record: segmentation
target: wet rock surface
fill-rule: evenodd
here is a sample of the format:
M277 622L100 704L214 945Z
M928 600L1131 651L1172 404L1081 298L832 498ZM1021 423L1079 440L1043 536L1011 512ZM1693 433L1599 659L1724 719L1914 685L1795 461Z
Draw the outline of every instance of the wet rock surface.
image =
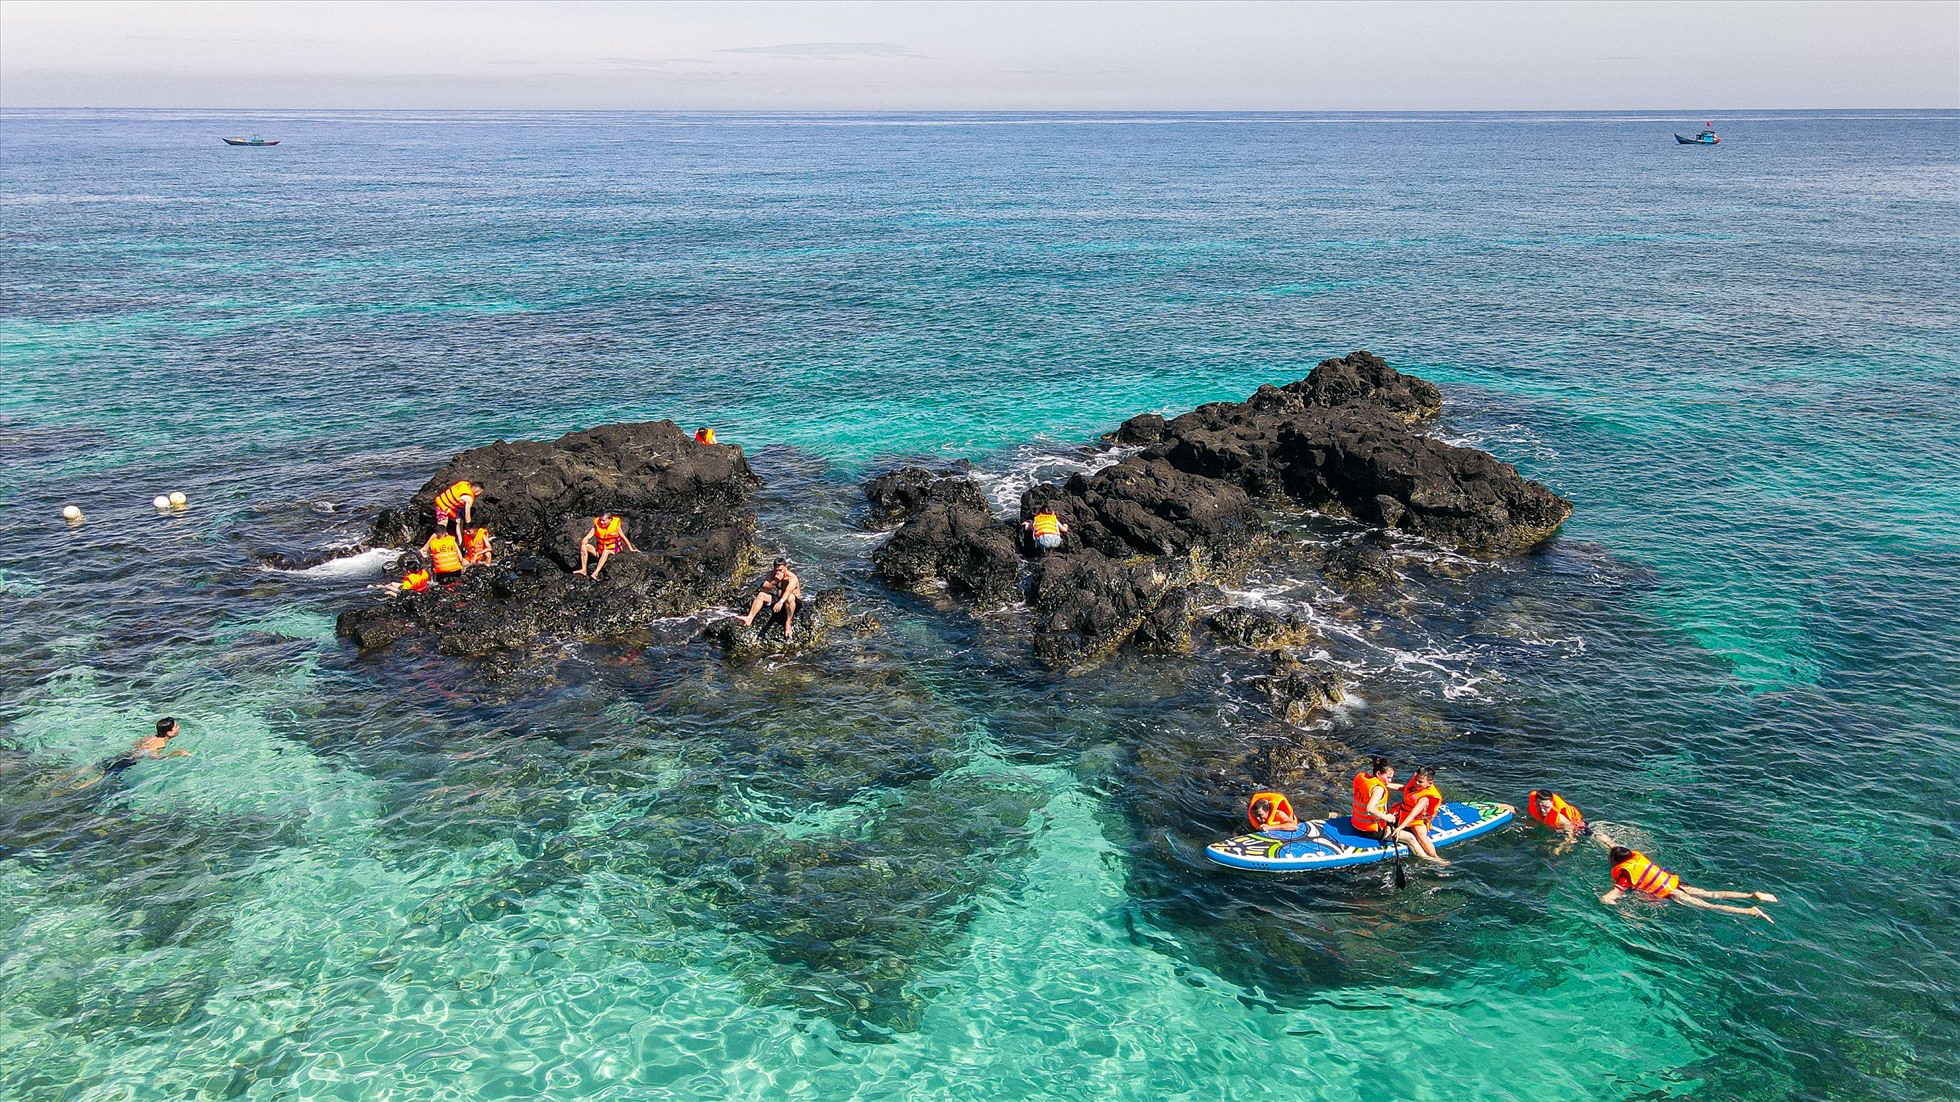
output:
M996 518L971 483L961 479L972 492L970 499L962 492L946 491L947 500L928 501L873 553L873 563L881 579L898 589L921 590L942 583L952 594L982 605L998 604L1017 597L1021 564L1014 527Z
M931 504L987 506L978 488L963 471L933 471L917 467L906 467L871 479L862 487L871 507L871 518L875 523L909 519Z
M745 625L733 614L711 623L706 632L732 658L751 659L769 656L795 654L824 646L833 632L851 624L847 592L840 588L831 588L807 595L796 607L794 635L787 633L783 617L775 615L759 615L754 623Z
M456 481L469 480L482 488L470 521L488 527L496 541L496 564L467 570L455 584L342 613L337 632L366 650L420 631L435 634L443 653L474 656L524 646L538 638L627 639L657 618L682 615L735 598L736 583L756 566L756 513L746 502L759 483L738 446L698 444L671 421L601 426L546 442L501 442L461 453L426 483L404 509L383 511L369 537L375 546L415 548L433 531L433 502L438 493ZM579 545L595 514L617 512L636 550L614 555L597 580L571 573L579 564Z

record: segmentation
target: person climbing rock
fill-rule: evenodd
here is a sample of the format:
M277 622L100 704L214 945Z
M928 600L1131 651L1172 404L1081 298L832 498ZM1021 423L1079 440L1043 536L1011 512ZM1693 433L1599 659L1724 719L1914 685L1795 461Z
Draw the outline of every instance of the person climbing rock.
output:
M1599 898L1603 904L1614 905L1627 893L1637 893L1681 903L1693 907L1762 918L1773 923L1773 919L1760 906L1744 908L1711 902L1718 899L1752 899L1761 902L1778 902L1777 897L1770 893L1757 891L1718 891L1696 888L1682 882L1679 876L1661 867L1642 853L1625 846L1614 846L1608 854L1612 865L1610 874L1615 886Z
M1058 549L1061 545L1063 537L1069 530L1068 526L1060 521L1059 516L1051 509L1045 508L1035 514L1031 520L1023 523L1023 528L1031 534L1034 543L1044 553Z
M621 551L638 551L625 534L622 518L616 514L604 513L594 518L591 528L582 539L580 550L580 568L573 573L587 576L590 563L589 576L596 580L610 558ZM597 562L591 562L596 552Z
M455 482L439 494L434 502L435 524L439 530L448 530L459 541L463 538L464 526L473 522L473 506L476 499L482 492L482 488L466 480Z
M793 639L795 614L802 592L800 579L790 568L787 560L779 558L772 565L771 571L760 584L748 612L736 618L744 625L751 626L767 604L771 616L782 614L784 621L784 639Z

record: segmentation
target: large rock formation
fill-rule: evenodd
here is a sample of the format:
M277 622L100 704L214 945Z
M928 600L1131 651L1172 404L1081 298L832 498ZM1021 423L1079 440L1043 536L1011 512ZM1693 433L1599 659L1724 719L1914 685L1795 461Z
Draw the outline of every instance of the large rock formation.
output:
M755 514L746 501L759 482L737 446L700 444L671 421L604 426L563 436L553 442L501 442L461 453L424 485L405 509L384 511L373 526L372 545L417 548L433 529L433 498L451 483L465 478L484 488L473 509L473 522L488 527L497 541L497 565L469 570L454 587L399 598L341 615L337 629L365 649L419 631L433 632L445 652L474 655L522 645L538 637L626 638L655 618L689 613L734 598L737 584L755 569ZM570 573L578 564L579 544L594 514L618 512L637 551L616 554L597 581Z
M970 480L909 468L872 480L865 491L882 515L909 518L873 557L886 582L909 589L941 581L956 595L997 604L1012 594L1023 555L1036 561L1027 578L1036 654L1059 665L1080 666L1130 643L1147 650L1188 650L1191 620L1204 587L1239 585L1261 530L1253 502L1284 501L1479 552L1521 552L1548 538L1571 512L1569 503L1486 453L1441 443L1414 428L1441 410L1441 394L1433 384L1400 373L1366 351L1320 363L1307 378L1283 387L1263 386L1245 402L1210 404L1171 420L1149 413L1125 422L1110 439L1142 450L1093 475L1033 487L1022 496L1019 521L1051 508L1069 528L1062 549L1043 556L1017 526L996 519ZM1219 633L1254 646L1276 646L1296 628L1230 620ZM1394 577L1378 548L1356 548L1342 560L1358 580Z

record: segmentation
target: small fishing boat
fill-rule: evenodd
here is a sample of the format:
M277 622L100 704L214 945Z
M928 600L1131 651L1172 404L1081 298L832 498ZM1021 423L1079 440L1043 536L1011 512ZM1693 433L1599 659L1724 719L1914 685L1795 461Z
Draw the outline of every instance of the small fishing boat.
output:
M280 142L276 139L270 140L258 137L223 137L224 143L230 146L249 146L253 147L266 146L276 146Z
M1677 132L1673 134L1678 144L1707 145L1720 144L1721 138L1712 128L1712 123L1705 123L1702 131L1692 137L1685 136Z

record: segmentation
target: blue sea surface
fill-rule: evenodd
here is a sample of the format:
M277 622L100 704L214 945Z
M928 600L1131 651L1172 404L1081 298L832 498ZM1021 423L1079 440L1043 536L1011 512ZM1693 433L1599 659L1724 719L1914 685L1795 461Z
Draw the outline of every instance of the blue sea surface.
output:
M1931 1099L1960 1095L1960 459L1960 113L1763 113L1716 119L1722 146L1676 146L1701 115L988 115L9 112L0 120L0 1096L19 1099ZM1486 449L1571 498L1577 511L1550 547L1494 562L1403 542L1384 593L1325 586L1311 556L1350 535L1335 522L1276 516L1305 540L1299 564L1269 564L1229 600L1301 614L1349 700L1303 728L1272 717L1257 655L1129 656L1072 676L1037 667L1015 609L974 613L878 586L858 483L899 461L965 461L1003 509L1031 482L1094 467L1096 438L1130 415L1241 397L1360 347L1443 386L1442 438ZM464 447L660 417L743 446L762 479L761 537L882 627L808 658L731 666L683 619L628 647L545 642L520 661L474 664L407 643L362 656L334 637L334 615L374 599L375 556L278 571L261 560L348 544ZM1773 890L1775 924L1636 901L1605 908L1606 859L1518 825L1453 850L1449 869L1260 879L1205 862L1255 787L1285 786L1300 809L1342 807L1351 763L1372 752L1434 763L1448 798L1511 802L1550 786L1697 886ZM73 791L166 712L191 753ZM240 131L281 139L272 149L221 146ZM176 489L191 507L159 515L150 499Z

